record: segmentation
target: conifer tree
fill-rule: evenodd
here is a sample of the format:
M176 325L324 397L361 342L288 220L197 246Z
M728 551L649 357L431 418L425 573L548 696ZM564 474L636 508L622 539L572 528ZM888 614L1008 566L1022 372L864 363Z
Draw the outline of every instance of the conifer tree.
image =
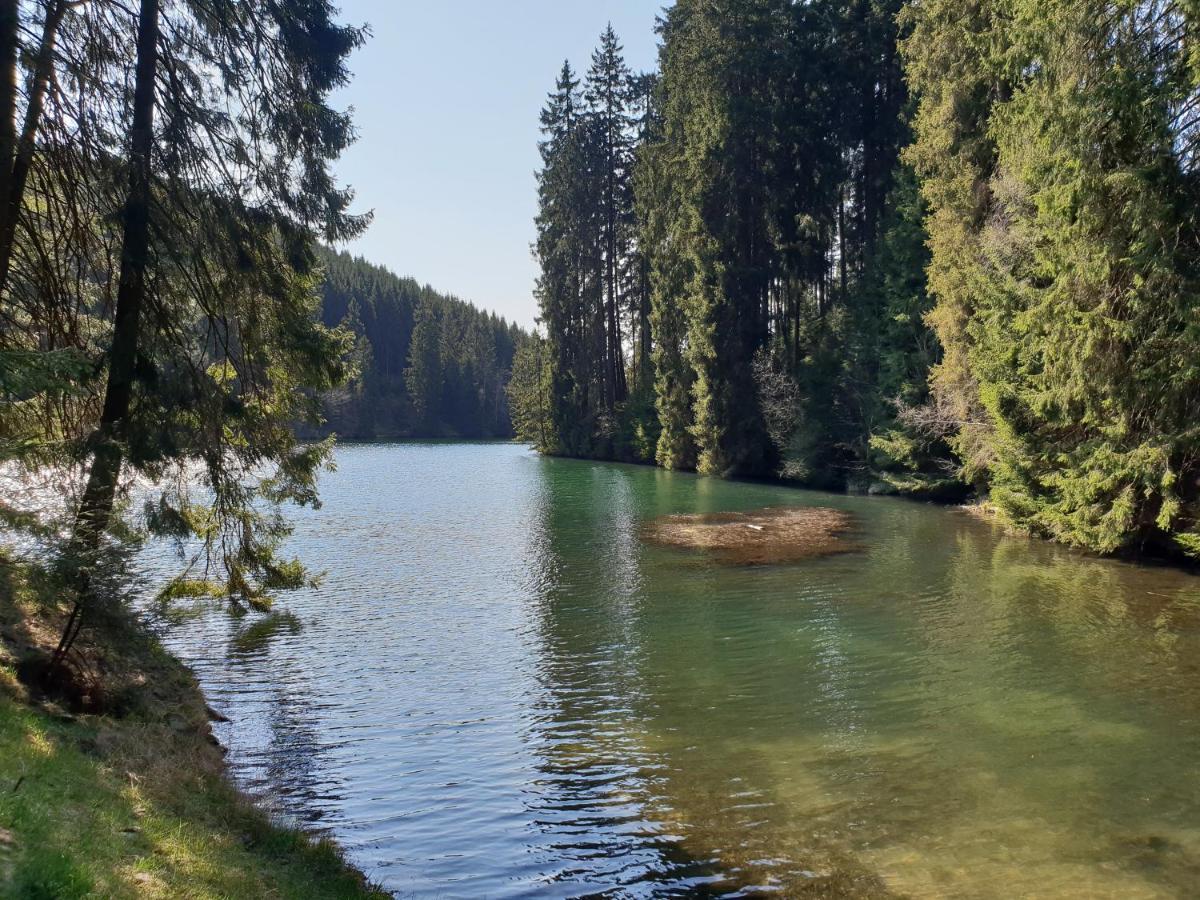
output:
M680 300L687 324L686 356L693 373L692 436L696 443L698 468L707 474L766 471L769 453L748 361L767 339L767 304L772 250L768 232L767 200L772 108L769 99L778 75L776 18L786 7L764 0L729 0L717 4L680 2L667 13L662 56L665 191L678 205L667 231L684 256L688 279Z
M547 341L539 335L535 334L519 344L514 357L511 376L507 389L514 431L517 439L534 445L539 451L548 452L554 448L554 423L550 417L551 388Z
M1197 232L1191 212L1197 201L1193 164L1195 74L1184 37L1195 24L1184 4L1127 2L1104 7L1085 4L1015 2L1008 9L923 3L907 51L910 73L922 93L914 159L931 208L932 286L938 302L931 318L946 349L934 389L960 397L957 443L972 464L985 472L995 504L1015 523L1065 541L1108 552L1150 541L1197 553L1197 441L1194 427L1200 396L1195 350Z
M595 277L602 290L604 307L604 399L606 411L611 415L626 398L627 392L622 326L624 273L629 260L629 239L632 222L632 194L630 185L632 121L629 112L631 85L631 74L622 55L622 48L610 23L601 36L600 45L593 54L584 87L587 127L593 159L589 167L594 184L590 212L597 222L599 243L597 258L601 268Z
M437 411L442 407L444 382L441 346L442 321L436 309L427 305L419 310L414 327L409 352L409 365L405 372L405 382L417 421L427 428L434 423Z
M537 287L541 316L548 330L552 397L551 420L554 424L554 450L571 455L590 454L596 409L604 391L595 377L605 360L597 360L592 353L595 341L598 312L588 301L594 296L587 290L583 269L590 256L585 219L587 184L583 176L587 150L579 82L569 64L565 62L541 116L543 139L539 147L544 166L538 176L539 192L538 234L535 252L541 269Z
M658 464L716 474L773 472L812 483L950 496L969 486L990 496L1012 523L1106 553L1150 542L1200 554L1200 478L1194 421L1200 396L1195 358L1195 281L1200 243L1194 218L1200 138L1200 71L1189 43L1200 13L1184 0L1108 4L873 0L679 0L660 19L659 71L653 82L628 78L634 229L613 231L612 148L594 128L568 154L562 141L545 158L540 243L556 437L577 454L655 456ZM589 74L589 122L613 121L597 107L605 72L618 71L615 37L607 33ZM636 389L623 408L614 389L615 348ZM653 368L655 423L638 396ZM613 263L624 259L624 280L613 278Z
M45 139L21 144L8 172L13 248L2 300L6 319L28 325L4 337L30 341L34 354L61 346L90 361L91 378L72 386L81 402L56 406L45 430L56 438L56 463L79 466L86 472L64 561L76 602L56 658L63 660L98 599L92 589L101 555L121 529L116 512L122 486L133 473L167 485L146 520L153 531L198 539L203 552L224 576L220 589L239 603L266 604L270 591L303 583L303 568L274 554L286 529L278 504L315 502L315 475L329 447L299 445L290 424L315 414L311 392L329 389L343 377L345 340L315 321L315 239L340 240L358 233L367 221L347 213L351 195L334 182L328 165L352 139L349 118L328 106L328 95L346 80L345 57L362 39L362 30L336 23L329 4L189 3L178 0L143 0L133 9L113 4L65 4L60 28L53 22L59 7L46 5L40 48L56 38L51 56L30 55L32 72L25 116ZM79 92L47 91L45 111L36 110L41 76L56 84L87 84ZM194 482L180 474L199 464L205 498L197 501ZM27 161L25 195L15 193Z

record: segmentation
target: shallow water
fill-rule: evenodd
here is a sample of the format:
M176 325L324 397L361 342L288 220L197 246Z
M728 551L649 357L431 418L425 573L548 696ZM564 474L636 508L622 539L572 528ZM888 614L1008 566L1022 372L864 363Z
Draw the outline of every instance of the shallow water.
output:
M842 497L623 466L543 459L516 445L344 446L323 486L324 508L301 514L291 548L329 575L321 588L286 598L286 614L264 619L209 612L171 630L168 642L195 667L212 703L233 721L215 726L240 780L289 816L333 834L371 876L402 896L476 897L824 892L836 896L1155 898L1200 895L1200 577L1094 559L1011 536L957 511L887 499ZM645 546L637 538L645 520L663 514L752 509L770 505L823 505L850 511L859 521L858 553L779 566L725 566L695 552Z

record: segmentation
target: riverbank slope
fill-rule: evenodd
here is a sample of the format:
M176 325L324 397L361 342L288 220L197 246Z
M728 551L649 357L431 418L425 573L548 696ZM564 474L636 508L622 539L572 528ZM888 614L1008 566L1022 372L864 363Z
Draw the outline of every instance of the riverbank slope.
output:
M345 861L335 844L275 824L228 780L221 750L212 737L204 697L189 670L130 620L112 622L88 635L76 692L52 697L39 690L32 675L55 635L56 615L39 610L21 570L0 556L0 895L33 898L257 898L386 898Z

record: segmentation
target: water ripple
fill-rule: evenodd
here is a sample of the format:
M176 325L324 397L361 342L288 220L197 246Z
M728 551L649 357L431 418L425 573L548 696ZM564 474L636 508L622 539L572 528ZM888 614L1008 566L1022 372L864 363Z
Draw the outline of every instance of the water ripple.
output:
M232 720L215 726L238 779L284 816L334 834L370 875L405 897L745 896L812 891L824 895L1166 897L1200 893L1200 584L1186 574L1099 561L1004 535L955 512L896 502L817 495L775 486L719 482L650 469L544 459L509 444L345 447L323 487L325 506L302 515L290 549L329 574L322 588L288 597L284 615L242 620L214 610L172 630L167 639L194 667L213 704ZM863 552L788 566L729 567L698 554L641 544L638 529L656 515L789 505L835 505L860 521ZM147 562L166 571L170 561L151 552Z

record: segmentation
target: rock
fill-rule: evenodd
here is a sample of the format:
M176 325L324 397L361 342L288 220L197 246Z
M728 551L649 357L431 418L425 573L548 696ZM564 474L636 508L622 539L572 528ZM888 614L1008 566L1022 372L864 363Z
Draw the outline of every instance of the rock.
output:
M209 705L206 704L205 709L210 721L220 722L224 723L230 721L230 719L219 712Z
M16 839L12 832L0 826L0 848L9 848L16 845Z

